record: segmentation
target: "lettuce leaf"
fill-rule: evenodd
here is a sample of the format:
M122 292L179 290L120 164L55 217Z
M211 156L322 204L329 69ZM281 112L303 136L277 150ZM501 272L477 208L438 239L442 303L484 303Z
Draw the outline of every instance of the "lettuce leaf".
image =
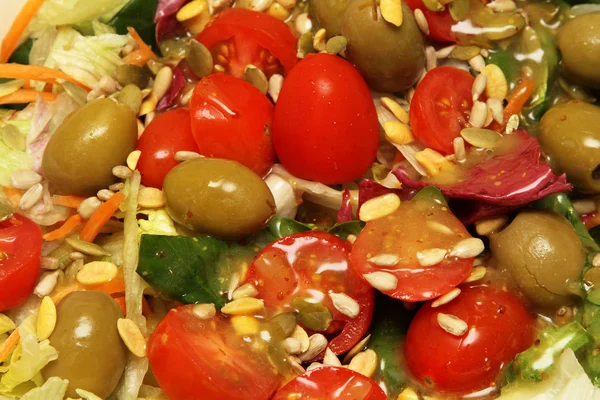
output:
M112 16L126 4L129 0L46 0L34 18L29 27L29 31L36 31L50 26L69 25L75 25L104 17L108 15Z
M51 377L40 387L31 390L24 395L20 400L62 400L64 397L68 388L69 381L61 379L57 377Z

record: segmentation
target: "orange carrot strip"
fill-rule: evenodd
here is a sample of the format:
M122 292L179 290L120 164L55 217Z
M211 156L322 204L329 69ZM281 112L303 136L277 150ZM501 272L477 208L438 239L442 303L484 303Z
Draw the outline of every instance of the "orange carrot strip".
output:
M508 103L504 109L504 124L499 124L495 121L489 125L488 129L503 133L509 118L513 115L518 115L527 101L532 95L534 88L534 81L530 78L525 78L513 89L507 98Z
M600 225L600 212L599 214L595 214L586 221L585 224L586 228L589 230L599 225Z
M78 85L88 91L92 89L79 82L70 76L61 71L41 66L25 65L11 63L9 64L0 64L0 78L33 80L51 83L56 85L60 83L56 80L63 79Z
M0 49L0 63L6 63L17 47L20 39L32 19L44 2L44 0L28 0L17 15L10 28L3 40Z
M3 189L6 196L13 208L17 208L19 205L20 200L23 194L23 191L19 189L8 187L4 187Z
M124 293L125 291L125 284L124 280L122 276L120 276L108 282L98 285L87 287L90 290L94 290L103 291L111 295L115 294Z
M149 316L153 314L153 312L148 302L145 297L142 297L142 312L145 317Z
M148 45L146 44L133 27L128 27L129 34L130 34L139 47L139 49L129 54L123 58L123 61L128 64L132 64L142 67L149 59L157 59L157 57Z
M126 314L126 299L124 295L120 295L112 298L116 301L124 315ZM143 315L147 317L151 315L152 315L152 311L147 301L143 296L142 299L142 311Z
M111 198L99 207L90 218L85 225L80 233L80 239L89 242L93 242L103 226L106 224L117 210L119 206L126 197L123 193L119 192L114 194Z
M43 239L47 241L51 241L65 237L75 229L75 228L83 223L82 217L78 214L74 214L65 221L64 224L57 229L47 233L43 235Z
M118 297L113 297L114 301L117 303L123 314L124 316L126 313L126 305L125 296L120 296Z
M33 90L28 90L22 89L7 95L0 97L0 105L5 104L22 104L35 102L37 100L38 96L42 96L45 101L53 101L57 99L57 94L45 92L40 92Z
M5 342L0 347L0 363L4 362L8 357L19 342L20 340L20 335L18 329L15 329L9 336Z
M51 297L54 303L57 304L65 297L69 294L75 291L82 290L83 290L79 284L75 283L74 283L67 286L63 286L54 291Z
M81 203L85 200L85 197L74 196L66 195L52 195L52 203L56 205L66 206L65 207L77 209Z

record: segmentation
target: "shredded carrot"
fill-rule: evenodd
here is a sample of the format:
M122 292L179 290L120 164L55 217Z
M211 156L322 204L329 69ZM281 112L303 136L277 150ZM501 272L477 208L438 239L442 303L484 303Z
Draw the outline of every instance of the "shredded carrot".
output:
M4 187L3 189L6 196L8 200L13 208L17 208L19 206L20 200L23 194L23 191L19 189L8 187Z
M9 336L5 342L0 346L0 363L4 362L8 357L19 342L20 338L19 330L15 329Z
M114 194L111 198L99 207L89 219L80 233L80 239L92 243L102 228L110 219L117 210L119 206L126 197L123 193L119 192Z
M128 64L133 64L141 67L144 66L147 61L151 59L157 59L157 57L148 45L146 44L133 27L128 27L129 33L137 44L138 44L139 48L138 50L132 52L123 58L123 61Z
M124 294L123 296L119 296L113 297L113 298L117 303L121 309L121 310L125 316L126 312L126 300ZM142 311L143 315L147 317L151 315L153 313L148 302L147 301L143 296L142 299Z
M52 299L55 304L57 304L65 297L69 294L75 291L82 290L83 290L79 284L75 283L74 283L67 286L62 286L55 290L51 296Z
M126 313L126 305L125 296L120 296L118 297L113 297L113 298L118 305L121 310L124 316Z
M61 195L52 195L52 203L56 205L66 206L65 207L77 209L80 205L85 199L85 197L73 196L67 195L69 196Z
M525 78L513 89L507 98L508 103L504 109L504 124L499 124L494 121L488 128L499 132L503 132L506 126L508 119L513 115L518 115L527 101L531 96L535 87L533 79L529 78Z
M600 225L600 214L595 214L585 221L585 225L588 230L589 230L599 225Z
M9 64L0 64L0 78L33 80L41 81L58 85L58 79L63 79L81 87L87 91L92 90L85 85L79 82L70 76L61 71L41 66L29 65L23 65L11 63Z
M38 96L42 96L45 101L53 101L57 99L57 94L45 92L40 92L33 90L28 90L22 89L1 97L0 98L0 105L5 104L21 104L32 103L37 100Z
M119 276L105 283L98 285L87 287L86 288L90 290L94 290L103 291L111 295L116 294L125 293L125 284L124 280L122 276Z
M395 156L393 162L393 164L399 163L400 162L406 160L406 159L403 155L399 150L396 150Z
M43 239L47 241L51 241L65 237L75 229L75 228L83 223L82 217L78 214L74 214L66 220L64 224L57 229L47 233L43 235Z
M28 25L44 2L44 0L28 0L17 15L10 28L3 40L0 49L0 63L6 63L17 47L20 39L27 28Z

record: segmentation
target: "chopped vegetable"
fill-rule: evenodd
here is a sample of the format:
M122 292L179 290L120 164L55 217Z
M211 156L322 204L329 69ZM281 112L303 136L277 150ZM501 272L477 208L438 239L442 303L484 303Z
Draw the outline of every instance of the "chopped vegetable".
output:
M140 66L144 66L146 62L152 59L157 59L157 56L153 52L149 46L144 42L136 31L133 27L128 27L129 34L130 34L138 45L139 49L127 55L123 60L125 63Z
M19 90L7 95L0 97L0 104L23 104L32 103L36 101L40 96L46 101L55 101L58 97L55 93L40 92L32 90Z
M85 241L92 242L100 232L102 228L114 214L118 210L119 206L125 198L124 193L116 193L108 200L92 215L83 228L80 234L80 238Z
M41 81L57 85L59 85L58 79L62 79L71 82L89 91L90 88L63 72L41 66L10 64L0 64L0 78L20 79Z
M43 4L45 0L28 0L24 5L12 24L9 31L5 36L0 47L0 63L6 63L12 54L14 52L21 37L26 30L28 25Z
M47 241L51 241L65 237L71 233L75 228L83 223L83 219L79 214L75 214L67 219L63 225L57 229L53 231L47 233L43 235L43 239Z

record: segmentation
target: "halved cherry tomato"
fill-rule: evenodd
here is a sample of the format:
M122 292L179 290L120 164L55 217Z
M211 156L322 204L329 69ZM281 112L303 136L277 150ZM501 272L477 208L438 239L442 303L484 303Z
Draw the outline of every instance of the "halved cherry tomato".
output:
M42 234L40 229L34 222L23 216L16 214L0 223L0 311L2 311L16 307L24 302L34 289L39 275L42 240Z
M281 163L294 175L304 179L314 180L327 184L338 184L355 180L371 167L376 154L379 142L379 126L375 107L368 87L357 70L343 58L328 54L317 54L308 56L299 63L285 80L275 107L275 113L273 123L273 138L277 155Z
M333 338L329 343L329 347L335 354L341 354L351 349L366 333L372 319L374 300L374 290L358 276L350 264L349 255L350 248L349 243L328 233L315 231L300 233L285 237L267 246L256 258L250 267L247 276L247 281L253 283L259 292L258 297L263 299L266 307L276 313L293 311L292 302L294 298L302 297L324 304L330 311L334 320L325 334ZM335 308L329 295L331 293L344 293L359 304L359 314L353 318L343 314Z
M315 399L324 400L386 400L387 397L384 391L371 379L361 374L346 368L325 366L315 369L295 378L280 389L273 398L272 400L311 400Z
M455 300L433 309L430 302L421 307L412 321L408 331L405 346L405 354L408 366L411 371L418 380L427 386L442 392L460 392L465 393L484 389L495 384L504 366L532 344L534 340L533 318L522 303L512 294L499 288L482 286L462 288L462 292ZM439 313L449 314L458 317L467 323L469 331L458 337L443 330L437 320Z
M453 140L460 135L460 131L468 125L468 115L473 107L472 93L473 77L469 72L456 68L443 66L435 68L428 72L417 88L411 101L410 114L411 127L416 137L426 146L445 154L453 154Z
M396 211L384 217L368 222L359 235L352 248L351 260L358 273L362 275L380 271L390 273L398 279L397 288L382 292L394 298L412 302L428 300L444 294L459 284L469 275L473 262L473 258L460 258L447 256L439 263L429 266L422 266L417 257L417 253L428 249L437 248L449 251L460 241L470 237L465 227L446 207L432 200L426 199L414 199L410 201L402 203ZM395 265L389 266L377 265L371 258L379 255L395 255L400 259Z
M162 188L164 178L168 172L178 164L174 157L178 151L189 151L198 152L198 147L192 135L190 113L188 109L173 109L158 116L150 123L137 143L137 148L141 153L137 166L141 174L142 183L147 186Z
M456 42L456 38L451 28L457 23L452 18L448 10L447 9L439 12L430 11L424 5L422 0L406 0L407 4L412 11L419 9L422 11L428 23L429 30L430 32L428 36L432 40L440 42Z
M250 64L262 70L269 77L274 73L288 73L293 68L297 61L297 39L289 26L276 18L265 13L239 8L232 8L221 11L198 36L196 39L212 51L215 62L225 68L226 72L239 78L243 78L246 66Z
M273 107L270 101L256 88L243 80L224 74L211 74L198 82L194 90L191 106L192 132L201 154L210 157L223 158L237 161L262 176L270 169L276 159L271 137L271 124L273 113Z
M280 379L268 360L266 351L255 349L251 343L245 341L243 336L236 335L230 322L220 314L208 319L202 319L193 314L193 305L172 309L159 324L148 342L148 356L154 374L161 388L170 400L195 400L199 399L222 400L265 400L270 398L279 386Z

